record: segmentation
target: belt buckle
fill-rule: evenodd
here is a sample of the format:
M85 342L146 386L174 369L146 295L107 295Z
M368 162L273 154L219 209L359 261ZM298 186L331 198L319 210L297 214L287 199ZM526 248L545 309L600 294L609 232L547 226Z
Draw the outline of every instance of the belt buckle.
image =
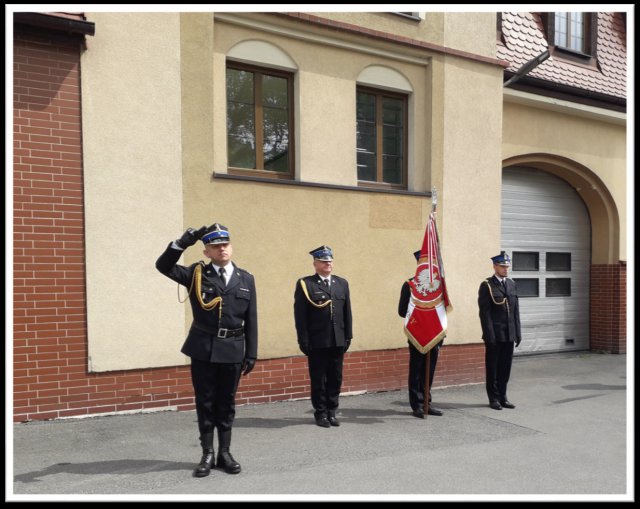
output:
M228 329L224 328L225 329L221 328L218 331L217 337L220 338L224 339L227 337ZM221 335L222 334L224 335Z

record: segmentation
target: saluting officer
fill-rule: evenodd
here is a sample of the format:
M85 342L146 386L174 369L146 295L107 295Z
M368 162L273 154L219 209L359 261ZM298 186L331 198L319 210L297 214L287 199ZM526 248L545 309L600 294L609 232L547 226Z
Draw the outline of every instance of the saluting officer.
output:
M235 398L240 376L249 374L255 365L257 354L257 308L255 283L253 275L231 263L232 246L228 229L222 225L215 223L209 227L204 226L197 230L190 228L177 240L170 244L156 262L156 268L167 277L188 288L193 317L193 322L180 352L191 358L191 373L194 390L197 416L203 455L194 472L195 477L206 477L215 465L231 474L240 473L241 467L230 454L231 433L235 415ZM195 244L199 239L204 243L204 256L210 259L210 263L198 262L187 267L176 264L186 248ZM213 429L218 431L219 452L214 465Z
M352 317L348 281L333 274L333 253L330 247L323 245L309 252L312 256L316 274L299 279L296 285L294 295L294 315L299 348L307 356L311 387L311 398L316 425L327 428L341 425L336 417L342 380L344 354L349 348L352 337Z
M482 330L482 338L485 344L486 389L491 409L516 408L507 398L507 386L510 376L514 347L519 345L521 341L521 331L519 311L519 304L515 282L507 276L511 263L509 255L502 250L499 255L492 257L494 271L494 275L481 283L478 295L479 314Z

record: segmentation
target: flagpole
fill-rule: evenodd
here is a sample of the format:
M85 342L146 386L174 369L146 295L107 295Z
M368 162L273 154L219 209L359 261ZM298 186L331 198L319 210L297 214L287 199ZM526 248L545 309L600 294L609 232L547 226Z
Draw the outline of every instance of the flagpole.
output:
M425 357L425 374L424 395L424 399L423 408L424 416L426 419L428 415L429 405L430 381L430 362L431 350L429 350ZM431 212L434 216L435 221L435 216L437 204L437 190L433 186L431 195L432 201L432 208ZM431 265L431 260L429 262Z

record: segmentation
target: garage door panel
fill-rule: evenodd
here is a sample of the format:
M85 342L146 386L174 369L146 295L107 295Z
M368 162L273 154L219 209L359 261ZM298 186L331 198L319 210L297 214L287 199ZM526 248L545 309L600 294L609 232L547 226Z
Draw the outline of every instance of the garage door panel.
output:
M521 297L520 308L523 340L516 354L589 349L589 275L591 259L590 242L590 220L586 207L573 188L557 177L532 168L511 167L503 170L502 205L502 248L512 256L514 252L538 253L538 270L517 271L515 262L510 275L511 279L533 279L538 281L538 297ZM547 270L547 253L562 253L555 256L556 264L553 268L558 269L558 258L562 263L569 260L570 270ZM547 295L547 279L557 279L569 281L549 281L550 289L554 296ZM557 296L567 292L571 294Z

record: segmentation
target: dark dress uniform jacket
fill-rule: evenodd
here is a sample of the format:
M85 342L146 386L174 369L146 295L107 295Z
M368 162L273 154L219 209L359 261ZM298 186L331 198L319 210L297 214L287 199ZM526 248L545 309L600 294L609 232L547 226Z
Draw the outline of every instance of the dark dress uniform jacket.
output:
M478 297L479 314L482 330L482 339L488 344L521 341L521 329L519 313L519 303L516 288L516 282L506 277L506 291L496 277L492 276L480 285ZM506 299L508 305L495 305L494 300L499 303ZM487 285L487 281L491 288L491 294Z
M294 296L294 317L299 343L307 343L312 349L327 348L337 346L342 347L346 346L346 341L352 339L352 319L350 297L348 282L344 279L337 276L331 275L331 284L329 289L324 285L318 274L302 278L306 285L310 299L318 305L332 299L332 306L328 305L322 308L317 308L310 303L303 292L300 281L296 285ZM333 316L330 308L333 307Z
M189 296L193 317L193 322L181 352L194 359L217 363L240 363L246 358L257 359L257 306L254 276L232 264L233 271L226 286L210 263L202 266L202 286L203 300L206 304L218 296L222 297L222 316L219 320L219 305L208 311L202 308L195 293L195 282ZM156 268L166 276L189 289L192 285L195 268L201 261L187 267L176 264L183 252L169 246L156 262ZM235 330L244 327L244 335L222 338L217 336L225 334L223 330L219 335L219 329ZM228 274L231 267L229 264L226 268Z

